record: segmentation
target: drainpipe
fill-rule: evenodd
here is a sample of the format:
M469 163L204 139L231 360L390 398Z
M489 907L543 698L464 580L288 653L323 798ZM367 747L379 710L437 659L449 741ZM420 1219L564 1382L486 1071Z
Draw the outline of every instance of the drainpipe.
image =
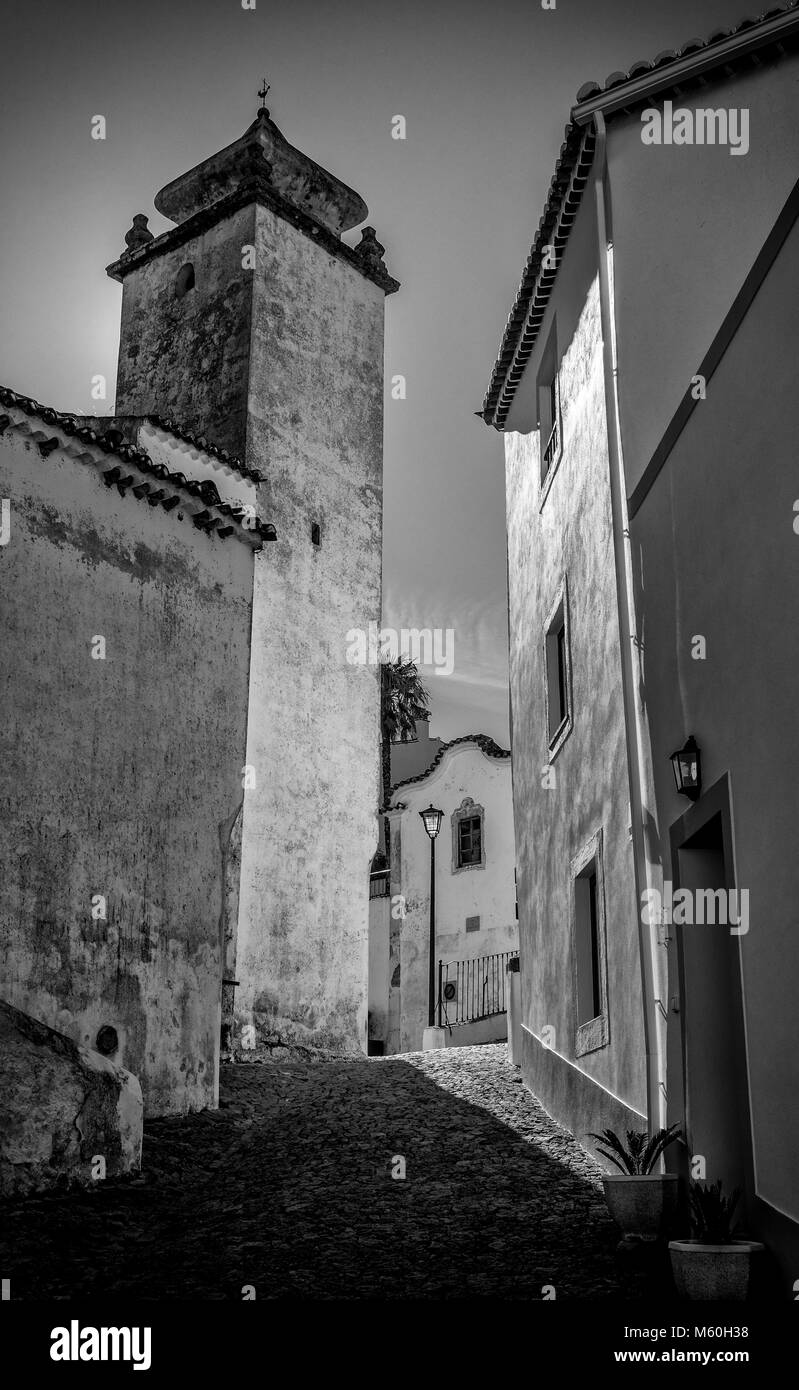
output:
M618 374L615 327L612 243L609 239L606 196L607 148L606 127L602 111L595 111L593 119L596 132L595 181L602 335L610 465L610 486L617 594L621 642L622 687L625 722L642 986L647 1083L647 1113L650 1132L666 1125L666 953L658 935L659 923L643 924L641 907L643 891L657 889L662 896L662 864L650 854L645 826L656 826L654 785L646 722L638 676L638 642L633 594L633 569L618 402Z

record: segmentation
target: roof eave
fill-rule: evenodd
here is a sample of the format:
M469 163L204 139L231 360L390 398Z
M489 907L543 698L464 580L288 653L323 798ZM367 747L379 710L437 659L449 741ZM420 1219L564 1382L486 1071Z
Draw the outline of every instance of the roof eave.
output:
M794 10L776 16L750 29L666 64L662 67L629 80L578 103L572 109L572 118L578 125L586 125L598 111L607 117L702 75L736 61L774 42L799 33L799 11Z

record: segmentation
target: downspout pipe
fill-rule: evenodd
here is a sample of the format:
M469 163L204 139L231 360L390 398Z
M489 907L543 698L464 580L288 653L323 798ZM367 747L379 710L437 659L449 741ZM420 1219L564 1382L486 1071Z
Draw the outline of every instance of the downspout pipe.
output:
M638 644L633 588L633 571L619 411L612 254L606 191L607 161L607 130L601 110L592 115L597 136L594 162L603 357L610 468L610 488L615 567L621 643L622 686L628 766L646 1060L648 1125L651 1132L666 1125L666 994L667 964L665 947L659 940L659 922L643 922L642 902L662 901L641 895L656 888L662 895L662 865L650 855L646 832L647 824L655 825L655 802L645 714L638 675Z

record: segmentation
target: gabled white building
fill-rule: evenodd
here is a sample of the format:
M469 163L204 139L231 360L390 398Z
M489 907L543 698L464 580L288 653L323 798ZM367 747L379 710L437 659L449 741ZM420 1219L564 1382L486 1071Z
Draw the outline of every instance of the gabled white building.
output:
M515 863L510 754L485 735L467 735L440 745L429 767L393 786L388 812L391 840L390 895L372 898L370 949L370 1050L394 1053L420 1049L430 1007L430 922L431 842L419 813L430 804L443 813L435 846L435 898L434 1005L437 1020L440 984L442 1022L447 1029L447 1046L499 1039L506 1035L506 968L508 956L518 950L515 889Z

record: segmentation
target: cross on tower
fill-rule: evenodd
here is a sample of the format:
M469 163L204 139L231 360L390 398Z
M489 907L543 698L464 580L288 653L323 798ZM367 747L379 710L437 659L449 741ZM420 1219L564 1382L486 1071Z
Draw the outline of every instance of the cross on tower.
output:
M265 77L262 81L262 86L257 95L261 98L261 110L265 109L266 96L271 88L266 82Z

